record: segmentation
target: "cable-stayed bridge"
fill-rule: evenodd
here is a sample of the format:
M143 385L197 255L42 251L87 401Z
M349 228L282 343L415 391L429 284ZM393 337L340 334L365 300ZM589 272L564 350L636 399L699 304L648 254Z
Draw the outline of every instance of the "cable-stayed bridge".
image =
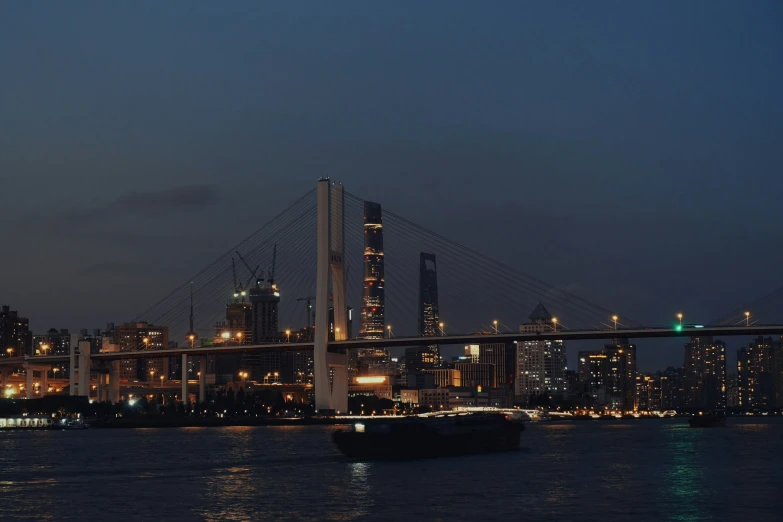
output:
M180 343L178 348L155 350L144 349L90 355L78 365L72 356L34 357L36 364L47 364L67 360L80 368L95 362L182 356L185 369L187 357L271 351L315 350L316 408L344 411L347 348L383 348L553 339L652 338L686 336L783 334L783 320L780 316L782 288L704 325L675 324L664 327L649 326L544 282L384 209L382 213L382 275L366 279L368 258L379 254L367 251L366 234L380 232L365 227L365 201L325 178L274 218L148 308L134 319L169 328L169 338ZM254 342L251 335L238 340L228 331L230 342L219 342L227 304L244 301L246 288L267 284L279 300L274 312L277 329L271 342ZM419 318L420 255L424 252L437 258L438 329L423 336ZM362 294L373 281L383 283L382 330L371 335L362 332L362 314L369 313ZM553 313L552 323L534 330L518 331L518 327L539 303ZM197 346L195 338L218 340L213 346ZM315 318L311 313L310 302L315 301ZM318 384L331 381L329 388ZM348 309L354 311L351 322Z

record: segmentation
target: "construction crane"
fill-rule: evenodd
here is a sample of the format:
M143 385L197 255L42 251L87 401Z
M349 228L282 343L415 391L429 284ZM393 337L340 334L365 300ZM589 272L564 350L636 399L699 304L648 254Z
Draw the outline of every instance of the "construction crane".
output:
M268 282L272 288L273 286L274 288L275 267L276 263L276 244L274 244L273 251L273 257L272 262L271 271L268 272Z
M235 251L239 258L245 266L249 272L250 272L251 276L246 286L254 279L256 287L260 287L260 284L262 280L258 278L257 273L258 270L260 266L259 264L254 271L241 254L237 251ZM233 257L232 260L233 262Z

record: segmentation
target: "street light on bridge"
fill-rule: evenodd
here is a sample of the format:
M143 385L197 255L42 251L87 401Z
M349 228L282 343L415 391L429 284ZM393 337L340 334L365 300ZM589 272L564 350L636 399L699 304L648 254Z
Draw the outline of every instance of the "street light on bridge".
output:
M750 315L751 315L749 311L747 311L745 312L746 322L746 327L749 326L749 321Z
M493 324L495 329L495 333L497 334L499 333L498 326L498 320L493 320Z
M387 325L388 334L388 338L391 338L392 334L392 327L391 325Z
M439 323L439 327L442 336L445 336L445 323L441 322Z
M557 325L558 319L555 317L552 318L553 327L553 331L557 332Z
M291 343L290 342L290 336L291 330L289 329L288 328L285 332L285 333L287 337L287 342ZM339 332L339 329L338 330Z
M618 316L613 314L612 319L614 322L614 330L618 330L617 329Z
M680 327L682 327L683 314L678 312L677 317L678 318Z

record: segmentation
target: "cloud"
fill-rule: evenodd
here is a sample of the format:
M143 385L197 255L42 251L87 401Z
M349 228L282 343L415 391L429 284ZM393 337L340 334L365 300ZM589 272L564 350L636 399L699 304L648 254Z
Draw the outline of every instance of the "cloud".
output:
M135 191L122 194L110 204L84 208L66 210L54 218L70 224L84 224L106 219L130 216L152 216L156 217L174 214L183 210L201 207L219 201L220 193L218 188L212 185L188 185L152 191Z
M169 213L184 208L198 207L216 202L219 198L219 189L212 185L191 185L169 188L157 191L139 192L129 192L119 197L116 201L118 207L123 208L130 213L145 214L152 212Z

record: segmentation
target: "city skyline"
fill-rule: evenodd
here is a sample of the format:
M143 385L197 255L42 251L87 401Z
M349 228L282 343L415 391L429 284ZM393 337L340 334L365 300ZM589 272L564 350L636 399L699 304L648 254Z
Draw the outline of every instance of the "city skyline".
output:
M99 5L77 18L68 6L4 5L10 25L0 32L0 49L11 81L0 87L0 115L14 130L0 159L1 180L14 190L0 191L0 201L9 215L8 240L17 254L0 258L0 271L16 275L5 280L3 300L34 320L36 329L93 327L138 314L175 282L203 267L204 244L229 246L278 212L298 187L326 169L366 197L546 281L647 323L664 324L679 310L702 322L779 284L775 260L781 256L774 195L781 190L779 152L782 74L767 50L782 43L773 23L781 6L761 1L750 6L714 5L707 17L696 5L679 5L675 14L658 5L627 5L581 10L578 18L561 6L504 4L488 12L458 1L446 13L432 6L384 7L380 18L362 9L344 21L341 10L312 5L319 16L308 17L283 7L271 13L248 3L216 13L198 1L189 12L151 16L117 5ZM200 28L219 22L229 25L253 19L258 30L212 41ZM655 368L676 357L679 345L664 342L640 353ZM467 35L482 40L481 54L462 44L457 53L445 52L439 42ZM666 34L679 51L672 61L650 34ZM270 49L269 41L292 57L288 69ZM367 54L345 48L358 38L368 39ZM524 242L508 241L507 229L525 228ZM336 61L333 70L319 65L320 48ZM762 243L770 255L749 257L744 254ZM729 42L722 38L728 26L745 35ZM27 204L13 193L35 193L36 206ZM740 220L715 208L742 208ZM396 37L398 27L417 28L403 40ZM142 46L128 45L139 34L149 35ZM213 77L199 76L206 67L221 71ZM613 238L612 247L587 238ZM47 53L31 56L39 41ZM725 276L744 266L742 278ZM689 246L698 237L698 254ZM214 212L228 204L233 212Z

